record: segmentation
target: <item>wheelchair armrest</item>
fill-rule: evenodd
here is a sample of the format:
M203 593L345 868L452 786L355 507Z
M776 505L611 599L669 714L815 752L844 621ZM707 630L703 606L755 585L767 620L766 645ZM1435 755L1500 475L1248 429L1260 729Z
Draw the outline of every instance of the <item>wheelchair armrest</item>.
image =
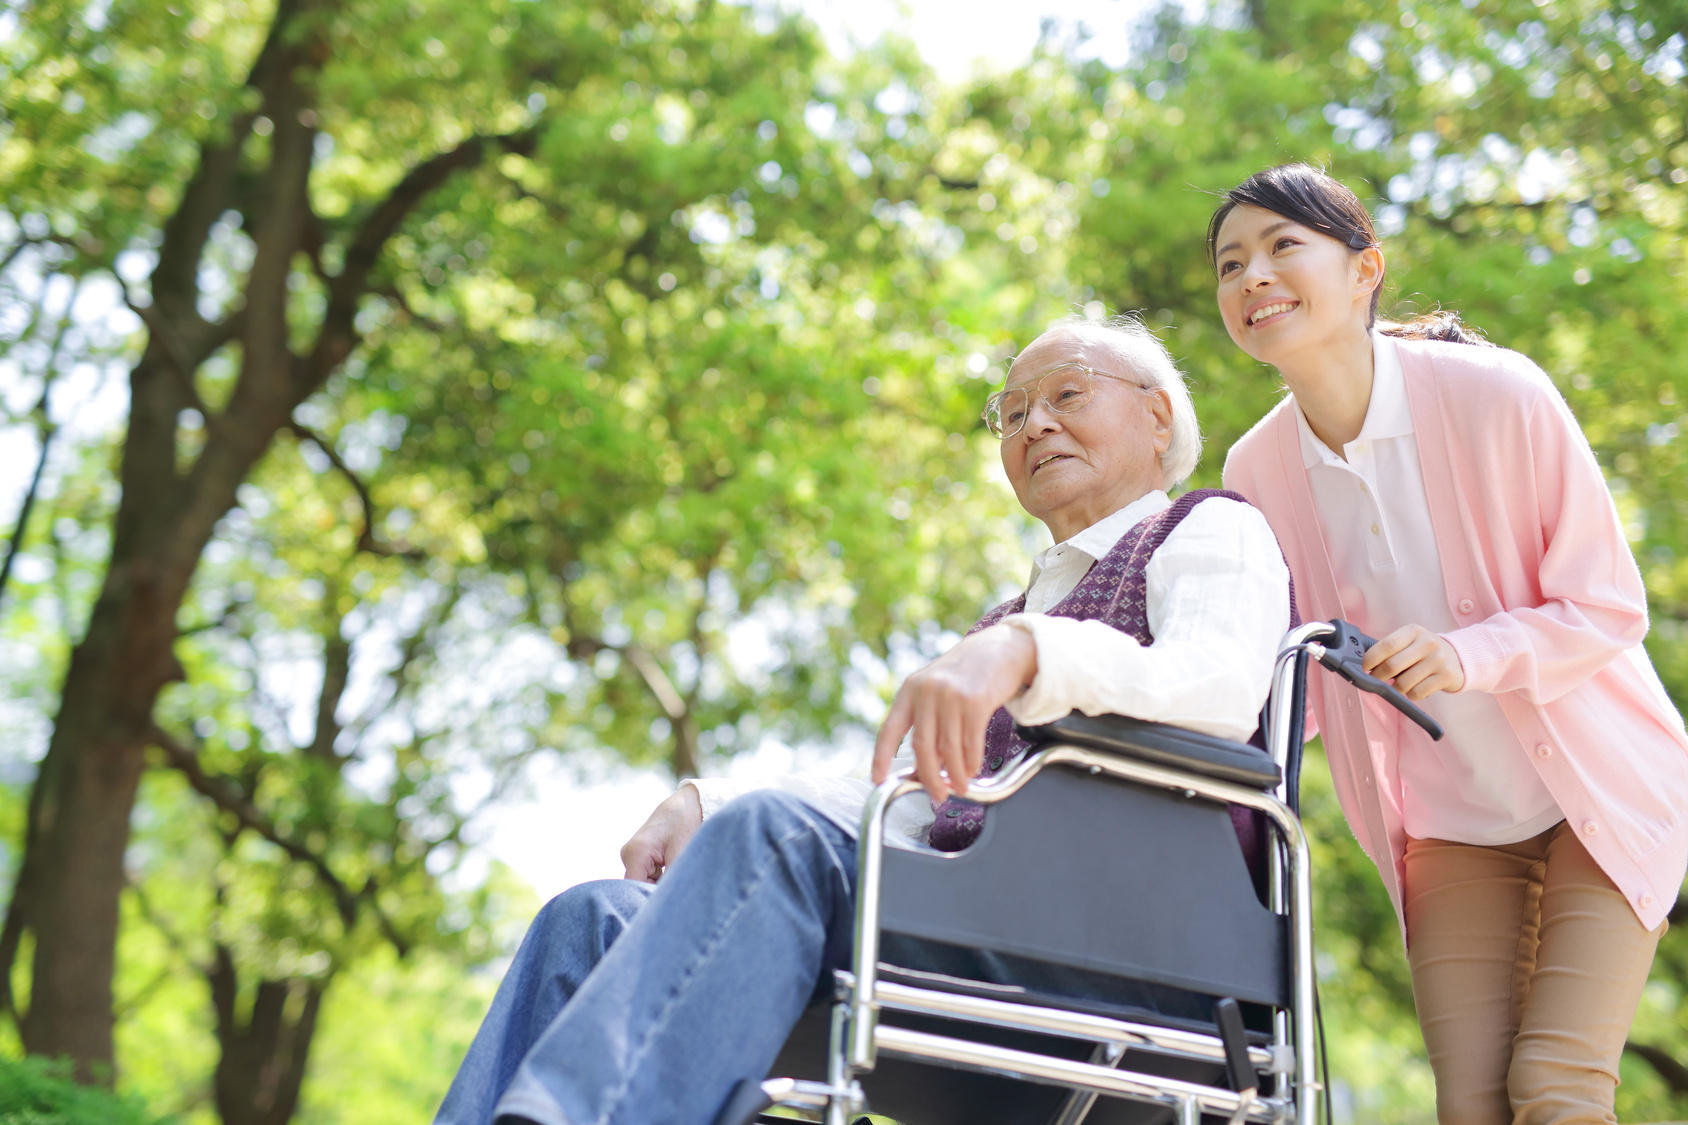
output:
M1279 769L1268 754L1253 746L1195 732L1188 729L1116 715L1087 716L1075 710L1064 717L1038 727L1015 726L1019 735L1035 745L1062 742L1104 751L1263 790L1275 789L1280 779Z

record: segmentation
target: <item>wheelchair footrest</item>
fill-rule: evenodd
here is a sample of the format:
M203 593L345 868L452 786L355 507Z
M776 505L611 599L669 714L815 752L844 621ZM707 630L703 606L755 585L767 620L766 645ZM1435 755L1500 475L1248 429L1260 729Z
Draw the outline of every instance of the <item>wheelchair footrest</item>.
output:
M843 1100L848 1114L860 1113L865 1107L865 1098L859 1082L837 1087L828 1083L787 1078L766 1079L759 1087L764 1109L775 1105L797 1109L806 1109L824 1112L834 1100Z

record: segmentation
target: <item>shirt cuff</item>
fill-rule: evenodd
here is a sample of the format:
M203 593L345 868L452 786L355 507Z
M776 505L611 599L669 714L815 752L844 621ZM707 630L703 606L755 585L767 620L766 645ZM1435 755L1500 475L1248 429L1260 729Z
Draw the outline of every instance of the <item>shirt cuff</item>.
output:
M1038 670L1031 683L1005 705L1011 716L1023 726L1036 726L1046 724L1066 715L1073 709L1067 699L1061 698L1062 672L1067 646L1061 645L1053 635L1058 629L1047 615L1021 613L1006 616L991 628L1014 628L1030 636L1037 648Z
M693 789L699 800L702 818L706 820L728 802L758 786L740 779L716 777L712 778L685 778L680 783L680 787Z
M1474 692L1493 693L1502 663L1497 659L1486 659L1493 647L1486 630L1480 625L1456 629L1440 635L1453 650L1461 668L1464 682L1459 692Z

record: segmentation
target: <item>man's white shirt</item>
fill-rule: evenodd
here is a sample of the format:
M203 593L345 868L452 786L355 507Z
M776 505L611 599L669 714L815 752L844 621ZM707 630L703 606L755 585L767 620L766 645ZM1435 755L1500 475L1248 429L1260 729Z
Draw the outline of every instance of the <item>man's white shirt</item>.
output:
M1268 691L1275 652L1288 627L1287 570L1275 538L1257 509L1219 496L1198 503L1155 550L1146 569L1146 609L1153 645L1145 646L1104 622L1052 616L1048 614L1131 527L1171 505L1165 492L1147 494L1034 558L1025 609L990 627L1025 630L1037 644L1038 670L1031 684L1006 707L1021 724L1040 725L1076 710L1088 715L1123 714L1241 741L1252 736ZM774 788L794 794L851 833L856 832L871 784L865 777L795 774L772 777L687 779L697 792L705 819L730 799L755 789ZM933 815L928 801L911 798L893 804L889 814L891 836L923 840ZM894 770L911 768L913 756L905 749L894 762Z

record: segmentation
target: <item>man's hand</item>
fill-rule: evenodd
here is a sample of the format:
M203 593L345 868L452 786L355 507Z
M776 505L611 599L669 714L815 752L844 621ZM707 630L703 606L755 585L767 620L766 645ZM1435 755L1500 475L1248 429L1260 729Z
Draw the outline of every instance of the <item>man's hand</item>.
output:
M623 846L620 853L627 879L650 883L656 883L665 870L673 864L702 823L702 810L696 790L689 786L683 786L660 803L646 821Z
M1363 657L1362 665L1366 671L1381 679L1389 680L1413 702L1421 701L1437 691L1457 692L1464 687L1465 677L1457 652L1442 636L1414 623L1397 629L1378 641Z
M898 745L911 729L917 777L933 800L945 800L952 789L961 796L982 767L986 729L993 713L1034 678L1037 668L1036 643L1026 631L1010 626L995 626L970 635L952 649L904 681L876 738L872 775L875 784L884 781Z

